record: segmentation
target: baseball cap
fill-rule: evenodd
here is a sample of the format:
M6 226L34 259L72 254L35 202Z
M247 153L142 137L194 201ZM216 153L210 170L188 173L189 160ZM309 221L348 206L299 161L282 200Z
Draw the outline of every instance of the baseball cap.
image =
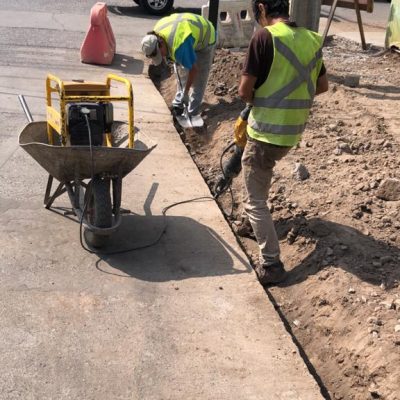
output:
M153 34L147 34L142 40L141 44L142 46L142 50L146 57L151 58L154 65L157 65L161 64L163 58L160 50L157 36Z

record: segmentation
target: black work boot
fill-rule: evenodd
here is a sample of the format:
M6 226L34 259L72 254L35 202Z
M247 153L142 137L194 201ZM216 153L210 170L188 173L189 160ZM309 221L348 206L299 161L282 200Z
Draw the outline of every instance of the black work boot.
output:
M279 260L271 264L265 265L257 265L255 269L258 278L261 284L264 286L272 284L276 284L281 282L285 280L287 276L287 272L285 271L283 263Z

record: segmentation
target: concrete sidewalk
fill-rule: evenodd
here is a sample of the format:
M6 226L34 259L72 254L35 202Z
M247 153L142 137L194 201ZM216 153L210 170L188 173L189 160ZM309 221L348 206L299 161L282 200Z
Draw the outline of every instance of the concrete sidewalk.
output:
M252 270L216 204L212 201L189 203L169 211L167 232L156 246L123 255L101 258L87 253L80 247L77 223L44 209L42 203L47 174L23 150L11 146L0 162L0 292L1 326L0 399L118 399L159 400L163 399L308 400L322 399L318 385L308 371L287 331ZM48 71L65 79L79 78L103 81L108 72L125 75L132 81L135 95L136 127L159 144L153 153L125 179L123 187L123 207L131 209L114 241L116 246L137 245L151 242L162 227L161 211L167 204L211 194L174 128L168 108L150 80L142 74L143 62L137 54L111 68L79 64L74 50L64 48L56 52L47 52L45 48L18 47L18 58L30 61L13 66L14 79L10 92L27 94L27 101L36 120L44 119L44 80ZM14 118L8 125L10 143L15 143L18 132L25 123L15 95L9 94L3 110ZM7 77L10 67L0 66L0 76ZM56 202L56 206L69 206L66 197ZM8 122L3 118L0 123L6 128ZM1 78L3 87L11 83Z

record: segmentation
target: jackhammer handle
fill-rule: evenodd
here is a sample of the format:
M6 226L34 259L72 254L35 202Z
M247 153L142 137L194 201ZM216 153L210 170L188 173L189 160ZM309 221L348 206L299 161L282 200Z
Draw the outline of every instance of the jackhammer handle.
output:
M247 121L251 110L252 108L252 104L247 104L245 108L241 111L240 116L241 117L243 121Z
M23 95L18 95L18 98L25 114L27 119L28 119L28 122L33 122L33 119L28 106Z

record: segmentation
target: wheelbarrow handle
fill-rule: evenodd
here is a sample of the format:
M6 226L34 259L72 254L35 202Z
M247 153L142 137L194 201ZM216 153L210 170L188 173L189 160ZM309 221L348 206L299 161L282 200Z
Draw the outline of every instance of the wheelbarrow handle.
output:
M25 114L29 122L33 122L33 119L28 106L23 95L18 95L18 98Z

